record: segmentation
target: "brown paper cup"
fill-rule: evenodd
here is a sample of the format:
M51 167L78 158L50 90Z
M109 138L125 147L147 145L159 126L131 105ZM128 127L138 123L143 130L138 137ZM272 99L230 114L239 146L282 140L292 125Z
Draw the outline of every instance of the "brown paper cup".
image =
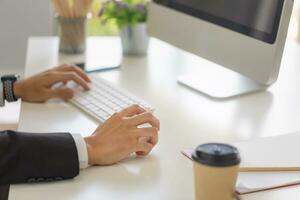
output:
M232 166L226 167L214 167L201 164L197 162L194 162L194 174L195 190L196 200L232 200L234 196L237 178L238 173L239 169L239 165Z

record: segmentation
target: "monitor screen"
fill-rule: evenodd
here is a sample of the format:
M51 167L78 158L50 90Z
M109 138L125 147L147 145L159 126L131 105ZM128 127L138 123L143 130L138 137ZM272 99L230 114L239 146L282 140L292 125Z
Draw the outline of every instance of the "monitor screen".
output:
M153 0L157 3L190 15L238 32L271 44L275 43L284 1L285 0Z

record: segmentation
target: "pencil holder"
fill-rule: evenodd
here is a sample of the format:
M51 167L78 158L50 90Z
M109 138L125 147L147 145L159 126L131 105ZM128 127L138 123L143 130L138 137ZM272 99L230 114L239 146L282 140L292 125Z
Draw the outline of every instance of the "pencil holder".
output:
M59 48L60 52L70 54L79 54L84 52L86 47L86 17L72 18L57 17L57 19L59 27L59 33L60 43Z

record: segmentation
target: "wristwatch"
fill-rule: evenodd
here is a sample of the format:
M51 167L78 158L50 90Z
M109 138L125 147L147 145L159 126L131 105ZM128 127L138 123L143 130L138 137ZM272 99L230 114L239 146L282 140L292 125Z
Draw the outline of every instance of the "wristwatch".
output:
M19 76L15 74L11 75L6 75L1 77L1 80L3 84L4 98L6 100L9 102L13 102L18 100L19 99L15 97L14 93L13 86L16 80L17 81L19 78Z

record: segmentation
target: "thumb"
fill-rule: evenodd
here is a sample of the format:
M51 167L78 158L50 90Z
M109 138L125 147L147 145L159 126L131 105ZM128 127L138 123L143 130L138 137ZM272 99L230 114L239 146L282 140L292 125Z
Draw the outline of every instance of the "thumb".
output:
M72 89L68 88L56 88L58 89L54 89L50 90L50 94L51 98L59 98L65 100L71 99L74 95L74 91Z

